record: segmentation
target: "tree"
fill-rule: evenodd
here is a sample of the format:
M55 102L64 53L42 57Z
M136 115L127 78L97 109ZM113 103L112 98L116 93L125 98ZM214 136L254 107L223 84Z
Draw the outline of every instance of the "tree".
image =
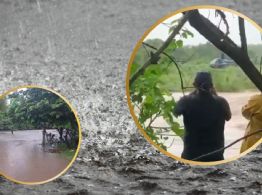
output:
M173 53L178 48L183 47L183 40L193 35L192 33L183 27L188 18L191 13L189 13L178 20L172 23L170 34L166 41L159 46L159 49L147 43L142 44L149 49L148 54L148 60L142 65L134 63L132 66L129 83L131 99L135 109L138 109L139 117L138 119L144 130L151 140L161 147L166 150L167 148L161 139L166 132L172 132L174 136L178 136L182 138L184 133L184 130L175 119L175 117L172 112L175 107L175 101L170 90L166 88L161 87L161 76L168 73L168 71L170 64L174 64L178 70L181 77L180 71L175 59L166 51L172 50ZM169 126L167 127L158 127L154 126L154 121L161 116ZM181 79L181 88L183 88L183 80ZM165 55L161 60L160 55ZM166 62L166 57L170 61Z
M135 110L138 114L138 120L149 138L158 145L164 149L167 149L161 139L165 133L172 133L172 135L183 137L184 130L176 121L172 113L176 105L176 104L172 96L172 92L170 89L161 87L163 75L168 74L169 67L174 64L177 69L179 74L182 92L185 89L179 66L173 54L179 48L183 48L183 40L193 35L191 32L184 28L184 24L189 21L190 25L194 28L208 40L217 48L234 60L241 68L244 72L257 87L262 92L262 76L249 58L247 45L246 41L244 21L239 16L239 28L241 43L241 48L228 37L229 27L224 13L219 10L215 10L227 27L226 33L224 33L208 19L201 15L198 10L192 10L184 13L180 19L174 21L169 25L170 29L170 34L166 41L161 44L157 41L157 47L148 42L142 43L140 50L144 49L147 54L148 59L141 65L141 61L142 57L138 55L139 59L134 59L131 69L130 78L128 83L131 101ZM156 127L153 125L155 120L161 117L167 122L168 126L166 127Z
M74 113L63 99L57 95L47 90L39 88L25 88L27 89L22 89L7 96L5 101L9 102L6 110L2 114L2 118L0 114L0 124L2 123L1 129L23 130L30 129L56 129L60 132L64 130L65 131L65 136L63 141L67 144L68 147L72 147L76 148L78 140L78 125Z
M215 46L226 54L234 60L241 68L249 78L257 87L262 92L262 76L256 68L250 59L248 54L245 31L243 18L239 17L239 25L241 44L241 48L235 43L224 33L216 26L206 18L200 14L198 10L192 10L185 13L186 15L190 12L189 21L190 25L193 27L208 40ZM226 18L223 19L226 21Z

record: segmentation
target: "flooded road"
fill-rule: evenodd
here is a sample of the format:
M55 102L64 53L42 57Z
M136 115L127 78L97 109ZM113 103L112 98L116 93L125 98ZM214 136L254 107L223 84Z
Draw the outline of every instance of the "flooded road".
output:
M25 131L14 131L14 135L10 131L0 132L0 173L19 181L28 182L38 182L47 180L52 178L58 174L63 171L70 161L63 157L57 153L52 153L44 152L41 145L42 139L42 130L27 130Z

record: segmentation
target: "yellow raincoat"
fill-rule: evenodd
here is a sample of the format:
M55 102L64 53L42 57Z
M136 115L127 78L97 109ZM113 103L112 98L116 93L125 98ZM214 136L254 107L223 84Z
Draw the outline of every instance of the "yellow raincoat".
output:
M242 108L242 114L246 119L250 120L246 130L245 135L252 133L261 129L262 129L262 94L258 95L255 95L251 97L246 105ZM258 133L260 134L256 134L244 140L242 144L240 152L242 153L243 152L252 146L262 138L262 133Z

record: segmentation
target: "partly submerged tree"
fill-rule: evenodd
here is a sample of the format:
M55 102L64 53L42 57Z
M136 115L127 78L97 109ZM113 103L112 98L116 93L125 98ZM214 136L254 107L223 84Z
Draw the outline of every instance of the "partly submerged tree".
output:
M63 130L67 131L65 137L60 136L60 139L64 141L69 147L76 147L78 142L78 126L75 115L66 102L60 97L54 93L44 89L38 88L26 88L15 92L9 95L5 99L8 103L7 107L4 112L1 113L0 118L0 129L11 130L41 129L57 129L60 134Z
M22 90L15 92L8 96L8 100L10 101L7 112L12 121L17 128L35 128L39 129L48 128L59 128L61 127L66 128L77 129L77 124L76 119L74 114L70 108L64 100L57 95L51 92L44 89L36 88L30 88L28 89Z
M7 107L7 103L6 99L2 99L4 98L0 99L0 130L3 129L9 129L9 127L11 123L10 118L7 117L7 112L6 114L7 109L8 105Z

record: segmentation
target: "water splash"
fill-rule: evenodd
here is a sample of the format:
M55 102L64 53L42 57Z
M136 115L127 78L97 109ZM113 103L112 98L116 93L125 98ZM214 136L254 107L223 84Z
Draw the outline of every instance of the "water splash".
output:
M47 54L45 58L45 62L49 62L55 60L55 50L53 44L53 42L49 39L51 38L47 38L47 46L48 46L47 50Z
M36 0L37 5L37 9L39 13L43 13L42 12L41 6L39 0Z

